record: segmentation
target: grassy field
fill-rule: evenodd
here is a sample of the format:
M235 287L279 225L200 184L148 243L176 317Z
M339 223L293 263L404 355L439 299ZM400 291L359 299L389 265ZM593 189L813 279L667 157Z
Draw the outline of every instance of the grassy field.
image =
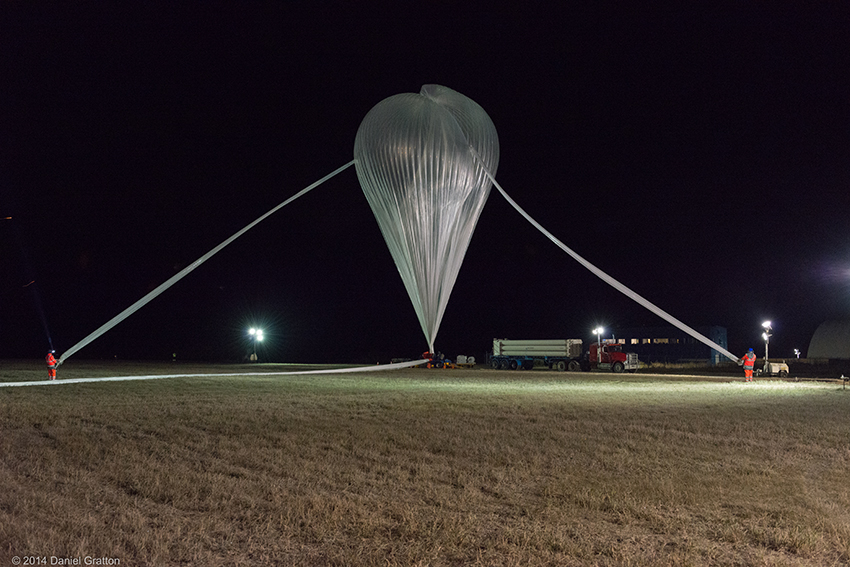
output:
M11 565L13 556L64 559L118 559L121 565L791 565L848 565L850 559L850 394L834 383L762 381L623 375L413 369L382 373L310 376L173 378L161 380L0 388L0 565ZM60 377L233 371L234 367L70 363L60 369ZM0 381L44 379L44 366L0 363Z

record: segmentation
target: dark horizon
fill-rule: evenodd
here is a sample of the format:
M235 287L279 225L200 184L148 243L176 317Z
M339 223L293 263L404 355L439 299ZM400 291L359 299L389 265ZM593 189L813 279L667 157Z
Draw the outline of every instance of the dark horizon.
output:
M135 6L6 3L0 9L0 70L5 78L0 113L0 358L42 358L51 343L60 354L151 290L256 218L352 158L354 136L364 115L382 99L432 83L448 86L476 101L489 114L499 135L501 155L496 179L529 214L584 258L691 327L724 326L732 353L763 349L761 321L772 320L771 356L791 358L796 347L805 353L816 327L826 320L850 318L850 221L844 209L850 184L850 104L846 86L850 8L842 4L759 6L529 7L520 10L395 7L377 13L300 3L183 7L157 2ZM428 348L416 316L352 168L267 219L134 315L69 359L239 360L249 349L248 326L264 326L266 361L375 363L417 355ZM493 189L484 208L438 333L435 347L446 354L483 355L494 338L594 338L590 330L665 326L663 321L590 274L522 219Z

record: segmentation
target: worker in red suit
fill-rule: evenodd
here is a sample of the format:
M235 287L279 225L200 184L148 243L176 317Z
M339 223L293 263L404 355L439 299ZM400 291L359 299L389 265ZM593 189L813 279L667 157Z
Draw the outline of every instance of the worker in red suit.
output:
M435 355L432 353L428 351L422 353L422 358L424 359L428 359L428 361L425 366L426 368L430 368L432 367L433 359Z
M742 365L744 370L745 376L745 381L753 381L753 371L756 359L756 355L751 347L748 352L742 359Z
M49 380L56 380L56 368L60 367L61 362L56 360L54 356L54 350L50 350L47 354L45 358L48 366L48 372Z

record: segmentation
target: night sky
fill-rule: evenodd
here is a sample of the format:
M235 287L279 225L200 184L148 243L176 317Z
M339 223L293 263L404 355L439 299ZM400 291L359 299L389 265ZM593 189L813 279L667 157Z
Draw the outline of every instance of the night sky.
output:
M461 9L449 2L415 3L212 2L3 2L0 13L0 358L42 358L51 342L60 354L188 264L294 193L352 159L356 130L366 113L384 98L435 82L474 99L491 116L499 135L501 155L496 179L539 222L586 259L690 326L726 326L731 351L762 350L761 321L774 321L771 356L791 356L794 348L805 350L819 323L850 316L850 8L846 2L662 3L625 11L598 3L554 9L527 3L494 3ZM267 334L260 359L281 362L388 362L393 357L414 357L428 348L417 318L352 167L260 224L151 303L69 359L159 359L239 361L249 349L246 328L259 324ZM445 353L483 356L494 338L591 338L597 324L610 331L666 323L597 279L536 231L493 190L481 216L435 343Z

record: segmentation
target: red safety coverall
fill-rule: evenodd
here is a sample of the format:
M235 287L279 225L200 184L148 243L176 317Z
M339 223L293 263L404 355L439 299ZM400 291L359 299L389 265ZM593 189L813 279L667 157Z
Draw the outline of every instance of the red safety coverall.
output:
M56 380L56 368L58 365L53 353L49 353L45 356L48 367L48 374L50 380Z
M756 355L752 352L748 352L743 358L743 366L745 374L745 381L753 381L753 370L756 359Z
M426 368L431 368L433 360L434 354L430 352L427 351L421 354L423 359L428 359L428 363L426 363Z

